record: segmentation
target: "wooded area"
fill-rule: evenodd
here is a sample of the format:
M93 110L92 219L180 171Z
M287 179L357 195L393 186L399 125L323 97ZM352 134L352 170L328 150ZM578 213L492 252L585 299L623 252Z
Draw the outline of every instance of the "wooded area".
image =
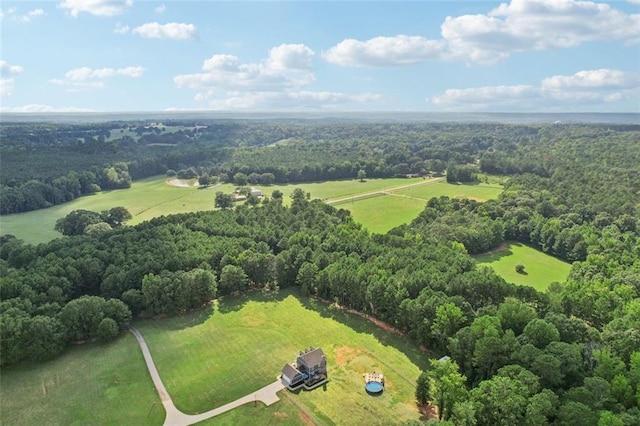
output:
M640 395L640 156L640 126L573 125L560 127L489 124L266 122L210 123L207 129L167 135L143 132L139 140L106 140L106 125L25 129L10 125L3 126L2 209L7 214L81 195L84 189L147 175L193 168L199 174L227 180L238 174L273 174L276 183L356 177L361 169L370 177L445 172L480 180L483 173L509 175L499 200L483 202L445 197L431 199L417 219L382 235L368 233L345 211L308 198L303 191L293 191L291 207L284 207L281 198L268 197L256 203L214 211L160 217L139 225L62 238L35 247L10 236L2 236L0 248L0 321L2 366L54 357L70 342L98 337L109 341L137 314L177 313L200 306L213 298L240 291L298 286L304 295L315 295L374 316L406 332L412 340L452 359L434 363L418 382L417 400L437 403L442 420L458 424L498 425L531 424L638 424ZM471 254L489 251L508 240L520 241L573 263L567 283L553 283L546 293L507 283L489 268L476 266ZM91 157L70 159L75 171L63 170L58 155L74 152L79 136L93 133L81 146L91 145ZM22 169L39 155L50 158L31 170ZM181 147L154 147L160 140Z

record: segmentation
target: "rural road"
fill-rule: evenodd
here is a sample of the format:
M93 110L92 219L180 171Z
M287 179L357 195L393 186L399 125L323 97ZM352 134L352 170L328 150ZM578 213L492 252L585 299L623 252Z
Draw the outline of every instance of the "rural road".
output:
M412 187L417 186L434 183L441 181L445 179L444 177L438 177L440 178L435 178L405 185L397 186L398 187L385 188L365 193L360 193L353 195L345 197L338 198L325 200L325 203L330 204L336 204L358 199L363 198L374 195L395 195L390 193L390 192Z
M140 346L148 369L155 387L159 395L166 412L166 416L164 422L164 426L187 426L213 417L231 410L241 405L252 402L260 401L268 406L278 401L277 392L285 388L284 384L279 379L275 382L268 385L254 392L222 406L200 414L192 415L186 414L180 411L174 404L161 379L145 340L139 330L132 326L128 327L136 338Z

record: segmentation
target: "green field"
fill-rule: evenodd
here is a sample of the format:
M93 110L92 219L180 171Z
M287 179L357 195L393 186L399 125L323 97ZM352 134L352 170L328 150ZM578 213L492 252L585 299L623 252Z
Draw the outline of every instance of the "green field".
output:
M71 348L58 358L44 363L23 365L2 370L2 384L0 388L0 425L76 425L99 424L160 425L164 417L164 410L145 365L140 349L133 335L127 333L115 342L108 344L87 344Z
M479 265L484 265L492 267L496 272L508 282L514 283L520 285L525 285L533 287L540 291L545 291L551 282L564 282L568 276L571 266L570 264L523 244L512 242L499 249L486 254L475 256L476 260ZM516 272L514 267L518 264L525 265L525 272L522 274Z
M362 183L356 180L330 181L326 182L265 186L255 186L267 196L279 189L285 196L285 203L289 203L289 196L295 188L301 188L313 198L323 199L339 208L350 210L355 220L372 232L383 233L399 225L409 222L421 212L429 198L444 195L455 197L470 197L484 200L497 197L501 190L498 184L454 185L439 181L424 180L420 178L399 179L368 179ZM31 244L42 243L61 236L54 228L56 221L74 210L83 209L99 212L117 206L126 207L134 217L128 224L133 225L163 215L205 210L213 210L214 198L217 191L232 192L234 187L231 183L205 189L198 189L194 187L177 187L169 185L165 177L154 177L134 182L129 189L102 192L79 198L68 203L30 212L0 216L0 234L11 234ZM374 193L382 190L388 195L382 195L350 199L345 198Z
M384 331L367 320L312 299L299 299L293 290L276 293L254 292L248 295L220 299L213 307L169 318L136 321L136 325L144 335L164 383L178 409L190 414L203 412L234 400L275 381L285 363L293 361L299 350L312 346L321 347L327 356L330 382L314 391L279 392L280 401L268 407L260 403L247 405L200 424L244 425L295 424L356 424L389 425L420 418L414 396L416 380L429 357L401 335ZM14 367L2 372L0 424L161 424L164 413L134 338L128 334L109 345L85 345L72 348L59 358L43 364ZM377 397L369 396L364 389L362 374L372 370L384 373L387 385L385 392Z

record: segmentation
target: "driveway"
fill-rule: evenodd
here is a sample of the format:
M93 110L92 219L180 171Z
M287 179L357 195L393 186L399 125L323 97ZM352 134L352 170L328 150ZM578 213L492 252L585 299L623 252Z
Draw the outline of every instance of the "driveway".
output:
M166 415L164 423L165 426L184 426L193 424L213 417L231 410L241 405L252 402L260 401L268 406L280 400L276 393L286 387L280 379L256 391L229 403L201 414L191 415L181 412L174 404L162 381L145 340L139 330L132 326L128 327L136 338L142 351L148 370L165 409Z

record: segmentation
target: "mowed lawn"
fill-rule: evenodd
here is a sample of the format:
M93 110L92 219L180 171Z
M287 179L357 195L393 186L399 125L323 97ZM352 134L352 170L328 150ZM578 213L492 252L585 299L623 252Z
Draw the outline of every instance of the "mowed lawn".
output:
M491 199L496 199L503 190L502 186L498 184L476 183L478 184L451 184L443 180L435 182L403 189L394 192L394 194L419 198L427 200L434 197L447 196L453 198L471 198L480 201L485 201Z
M492 267L496 272L508 282L514 283L520 285L525 285L533 287L540 291L545 291L552 282L564 282L568 276L571 266L571 264L548 255L524 244L512 242L499 249L486 254L475 256L476 261L480 265L484 265ZM514 271L517 264L523 264L525 268L523 275Z
M122 205L132 213L133 219L127 223L133 225L158 216L176 213L180 213L203 210L214 210L215 191L233 191L233 185L223 185L219 187L210 189L184 188L171 186L167 184L165 177L156 177L133 182L130 189L100 192L89 196L84 196L70 202L44 209L0 217L0 234L12 234L28 243L42 243L61 236L54 228L56 221L74 210L84 209L98 212Z
M334 206L349 210L356 221L362 224L371 232L383 234L395 227L412 221L425 207L427 202L430 198L443 196L471 198L480 201L497 198L502 191L502 186L495 184L450 184L442 180L433 181L433 180L412 179L404 180L405 184L415 184L404 188L393 187L383 188L385 193L375 197L355 199L337 204Z
M350 210L355 220L372 232L384 233L393 228L414 219L423 209L428 199L443 195L454 197L467 197L483 200L496 197L503 189L497 184L454 185L441 181L425 180L421 178L395 179L367 179L363 182L352 180L265 186L255 185L269 198L274 190L280 190L284 195L284 203L288 206L293 189L300 188L310 194L312 199L321 199L331 202L337 199L343 199L334 207ZM79 198L68 203L30 212L0 216L0 234L11 234L29 243L35 244L47 242L62 235L54 230L56 221L74 210L83 209L97 212L120 206L127 208L134 217L128 224L133 225L163 215L200 211L213 210L215 193L219 191L231 193L236 186L228 184L202 189L191 187L177 187L169 185L166 177L160 176L133 182L130 189L101 192ZM344 198L384 191L387 194L344 201Z
M383 330L366 320L312 299L299 299L292 291L267 294L258 293L222 299L212 308L173 318L140 321L136 324L146 338L164 382L176 405L186 413L195 414L223 405L275 381L285 363L293 361L299 350L313 346L322 348L327 356L330 381L325 386L309 392L292 393L285 391L281 401L269 407L250 406L214 419L224 424L246 424L240 419L247 418L250 424L269 424L276 421L291 422L309 419L322 424L396 424L421 417L415 406L415 382L428 357L404 337ZM387 390L379 398L366 394L362 374L368 371L382 372L387 380Z
M0 425L157 425L162 424L165 413L147 370L139 347L134 337L128 333L109 344L88 344L72 347L59 357L51 361L36 365L32 364L3 369L0 390Z

